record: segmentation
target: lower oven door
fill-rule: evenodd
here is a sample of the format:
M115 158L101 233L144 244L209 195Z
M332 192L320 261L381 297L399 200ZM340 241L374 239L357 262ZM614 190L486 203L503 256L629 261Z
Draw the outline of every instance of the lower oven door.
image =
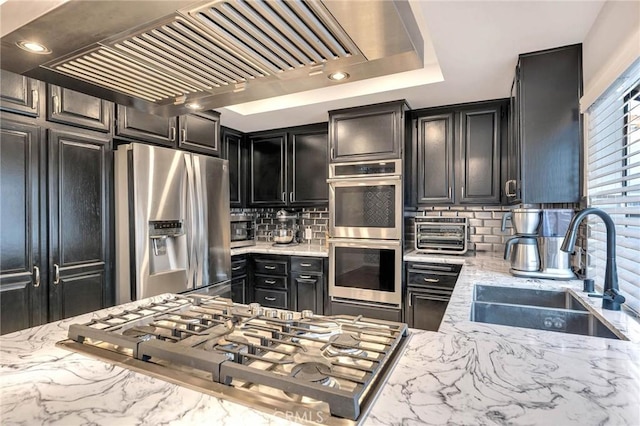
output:
M431 290L421 287L408 287L405 314L405 320L410 327L430 331L438 331L440 325L451 296L451 292L443 291Z
M329 295L332 300L347 299L356 301L377 303L385 306L397 308L401 307L402 269L402 252L401 241L390 240L329 239Z

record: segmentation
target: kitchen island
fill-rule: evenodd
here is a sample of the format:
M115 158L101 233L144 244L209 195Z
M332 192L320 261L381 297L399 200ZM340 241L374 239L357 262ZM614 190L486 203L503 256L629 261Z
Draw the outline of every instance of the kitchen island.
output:
M613 424L640 425L640 325L619 312L601 313L630 340L623 341L469 322L469 312L473 288L477 284L529 286L538 288L579 287L580 281L556 282L552 281L517 279L507 275L505 261L487 255L463 258L465 263L439 333L413 330L405 350L363 423L375 425L404 423L417 424ZM183 424L296 424L295 419L282 412L268 413L214 397L56 347L55 343L66 338L69 324L87 321L92 317L122 310L124 305L6 335L0 338L0 420L2 424Z

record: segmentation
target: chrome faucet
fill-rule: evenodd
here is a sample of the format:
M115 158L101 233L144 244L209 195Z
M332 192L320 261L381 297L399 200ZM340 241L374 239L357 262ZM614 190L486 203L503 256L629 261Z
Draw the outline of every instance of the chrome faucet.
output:
M604 281L604 288L603 295L588 295L594 297L603 297L602 308L604 309L617 311L621 309L621 305L626 299L619 293L617 272L615 247L616 241L615 225L609 215L601 209L593 208L587 208L576 214L572 219L560 250L571 253L574 251L578 226L585 217L591 214L595 215L601 218L605 224L607 240L606 267Z

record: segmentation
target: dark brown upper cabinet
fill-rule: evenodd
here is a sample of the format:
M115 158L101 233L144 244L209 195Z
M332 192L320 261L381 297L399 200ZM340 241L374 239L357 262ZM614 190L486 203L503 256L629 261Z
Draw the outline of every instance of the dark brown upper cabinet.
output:
M500 204L501 196L500 189L502 136L506 131L506 119L508 108L508 101L504 100L426 109L412 112L415 136L412 140L412 152L407 165L411 179L410 186L415 189L408 204L418 205L449 204Z
M456 197L460 204L499 204L501 199L500 187L501 153L501 129L502 117L506 115L507 103L463 110L458 113L459 125L457 175L457 180L459 184L456 188Z
M417 170L415 174L418 204L435 203L453 203L454 167L453 145L454 141L454 113L447 113L424 116L417 119Z
M244 135L240 132L224 127L222 129L222 157L228 160L229 174L230 207L244 207L246 203L246 163L247 158L244 140Z
M183 115L179 117L179 125L178 148L207 155L220 156L220 114L215 111L208 111L206 112Z
M255 134L249 137L250 177L249 195L250 195L249 203L254 206L268 205L273 206L286 206L288 198L286 183L287 158L286 147L287 136L285 132L267 133Z
M327 123L316 124L256 133L249 135L248 144L250 165L249 188L249 204L256 206L264 205L275 206L306 206L327 204L328 200L328 186L326 181L328 172L327 149L328 130Z
M61 87L52 85L48 85L47 108L47 120L50 121L105 132L109 132L110 130L113 106L111 102Z
M158 145L175 148L177 139L177 117L165 117L151 114L137 110L133 108L120 105L117 105L117 112L116 135L137 141L149 142Z
M346 162L402 158L402 151L405 129L404 114L408 107L404 100L333 111L329 111L329 134L330 162Z
M520 55L512 88L512 115L507 157L508 164L504 187L508 203L578 203L581 197L582 131L582 117L579 110L579 100L582 95L582 46L578 44Z
M288 190L288 201L290 206L303 206L320 205L328 203L328 186L327 182L328 172L328 128L327 123L300 127L288 131L288 165L289 169Z
M16 113L32 117L36 117L40 116L40 102L39 100L44 84L37 80L7 71L1 69L0 80L0 110Z

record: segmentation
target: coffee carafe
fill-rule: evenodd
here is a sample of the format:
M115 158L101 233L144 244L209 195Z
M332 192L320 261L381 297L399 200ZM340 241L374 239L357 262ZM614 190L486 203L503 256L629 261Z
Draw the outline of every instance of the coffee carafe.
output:
M503 215L502 226L502 231L506 230L506 222L510 219L516 235L507 241L505 245L504 259L509 260L511 264L511 268L510 272L514 275L520 276L526 273L539 272L541 264L539 251L536 237L540 221L540 209L515 209Z

